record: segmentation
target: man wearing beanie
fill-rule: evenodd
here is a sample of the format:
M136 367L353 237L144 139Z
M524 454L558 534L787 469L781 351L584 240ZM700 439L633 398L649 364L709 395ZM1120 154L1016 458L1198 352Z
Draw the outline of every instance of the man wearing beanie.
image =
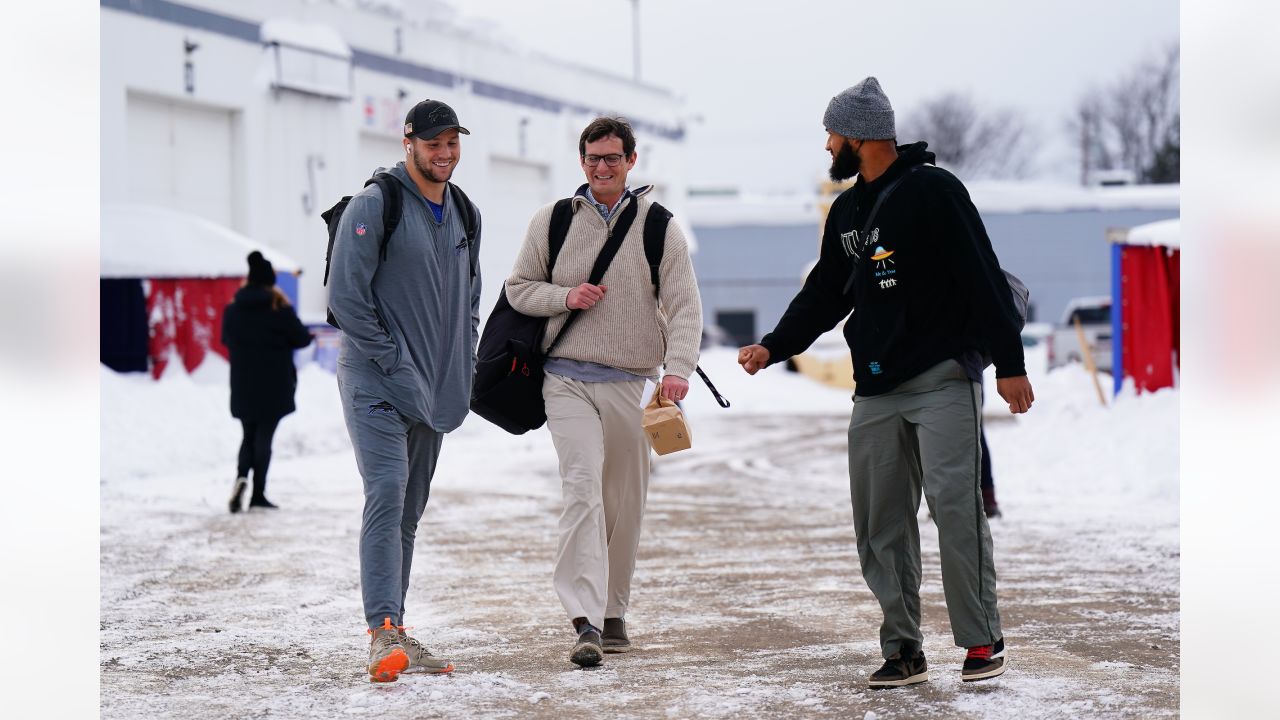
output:
M1024 369L1018 312L982 222L961 181L934 165L925 142L897 146L893 108L876 78L869 77L831 99L823 118L835 182L858 176L856 183L835 200L827 217L818 262L773 331L756 344L740 349L739 361L750 375L800 353L847 316L843 332L852 352L856 387L848 439L849 474L857 545L863 576L884 612L879 636L885 664L870 676L870 687L898 687L928 680L920 622L921 566L917 514L922 490L938 528L944 592L955 644L968 650L960 676L966 682L1003 674L1006 658L997 602L991 538L980 495L980 396L984 355L995 361L998 391L1013 413L1025 413L1035 399Z
M449 180L461 156L460 135L469 134L448 104L428 99L410 109L404 125L403 159L388 171L401 204L401 220L384 243L383 202L393 202L375 182L353 197L342 213L334 236L330 278L329 308L342 331L337 376L347 427L363 481L365 501L359 550L364 613L371 637L368 671L374 682L393 682L401 672L450 673L454 665L433 655L405 631L405 608L417 528L426 505L444 435L458 427L468 413L478 332L481 280L472 256L479 253L479 213ZM464 215L476 218L474 237L468 238Z

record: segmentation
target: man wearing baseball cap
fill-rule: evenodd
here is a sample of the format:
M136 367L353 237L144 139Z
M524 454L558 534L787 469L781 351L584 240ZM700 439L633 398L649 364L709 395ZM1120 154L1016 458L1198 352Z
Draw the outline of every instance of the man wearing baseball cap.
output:
M437 100L424 100L408 111L404 127L404 159L388 171L401 204L400 220L384 244L383 189L373 182L350 199L335 230L328 305L343 332L336 374L348 430L363 481L365 501L360 542L361 584L365 617L372 636L368 670L373 681L393 682L401 672L450 672L453 664L434 655L405 631L404 616L416 530L425 508L444 435L458 427L468 413L478 332L481 281L473 255L479 252L479 212L449 180L461 157L460 135L468 134L451 107ZM466 217L474 218L474 235L468 238Z
M835 182L858 176L857 182L834 201L826 222L818 262L774 330L757 343L740 349L739 361L750 375L804 351L815 339L847 317L844 332L852 353L856 387L848 440L849 473L857 547L864 578L883 610L880 641L885 664L868 678L871 688L899 687L929 680L921 630L919 526L916 518L922 490L938 528L944 594L955 644L968 650L961 672L962 681L984 680L1005 672L1006 654L997 604L992 540L983 508L980 486L981 383L985 354L994 359L998 391L1013 413L1026 413L1035 398L1024 368L1018 312L982 222L961 181L935 165L925 142L897 146L894 112L876 77L869 77L831 99L824 117Z

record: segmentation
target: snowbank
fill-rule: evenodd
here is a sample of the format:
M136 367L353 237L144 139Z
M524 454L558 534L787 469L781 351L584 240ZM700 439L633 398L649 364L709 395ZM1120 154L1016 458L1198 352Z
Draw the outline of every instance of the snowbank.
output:
M219 356L211 352L193 376L187 375L179 362L171 362L159 382L144 373L120 374L101 366L101 475L104 480L135 476L155 476L184 472L194 468L225 467L228 479L234 477L236 458L241 437L240 423L230 416L229 364ZM300 369L296 403L298 411L282 420L272 445L277 459L340 451L350 448L334 376L311 363Z
M1128 391L1100 406L1091 379L1079 364L1046 373L1030 353L1027 360L1037 398L1032 412L1013 418L996 394L994 378L988 378L985 413L997 480L1017 476L1020 489L1029 492L1043 485L1078 484L1082 500L1092 491L1127 495L1141 501L1171 501L1169 512L1177 512L1179 396L1173 389L1138 396ZM123 375L101 369L101 473L103 480L180 473L194 468L225 467L228 478L233 474L241 428L229 413L228 365L212 354L193 377L185 374L176 362L158 383L143 374ZM742 415L847 416L852 406L848 391L824 386L776 365L749 377L737 365L735 348L715 348L704 351L699 364L733 406L722 410L696 375L684 405L696 438L699 427L713 429L717 420ZM334 376L311 363L300 369L296 411L282 421L274 446L279 459L350 451ZM515 439L473 415L454 434L493 447L514 451L551 450L541 430Z

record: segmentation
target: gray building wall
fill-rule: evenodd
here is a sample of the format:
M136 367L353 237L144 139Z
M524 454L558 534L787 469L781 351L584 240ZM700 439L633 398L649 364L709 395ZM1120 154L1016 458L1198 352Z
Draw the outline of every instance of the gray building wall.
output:
M1055 212L984 213L982 218L1002 266L1022 278L1030 290L1035 322L1056 322L1071 297L1110 294L1110 244L1105 236L1109 228L1125 228L1178 216L1178 209L1147 210L1079 210ZM772 225L701 226L694 220L693 227L699 246L693 260L703 300L704 323L714 325L720 312L753 312L755 341L774 327L802 283L803 270L817 257L819 225L816 213L812 224Z
M800 287L805 267L818 256L819 237L818 219L815 214L812 224L784 225L693 226L699 247L693 258L703 304L704 324L716 325L718 313L748 311L755 314L754 335L756 340L773 328Z
M1057 212L989 213L982 216L995 251L1003 267L1021 278L1030 290L1034 314L1030 320L1043 322L1057 322L1070 299L1074 297L1111 294L1111 245L1105 234L1109 228L1127 228L1150 222L1178 217L1179 210L1086 210Z

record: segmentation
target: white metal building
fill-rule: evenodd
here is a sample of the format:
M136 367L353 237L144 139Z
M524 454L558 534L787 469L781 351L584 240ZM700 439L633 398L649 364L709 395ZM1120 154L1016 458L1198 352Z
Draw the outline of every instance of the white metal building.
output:
M511 267L529 218L538 206L569 194L584 181L577 155L577 136L593 116L605 113L625 115L635 126L640 157L631 184L657 184L657 198L681 217L685 198L682 101L666 90L629 80L616 68L583 68L531 54L487 38L484 30L461 20L451 6L431 0L413 4L388 0L101 0L101 189L103 203L143 203L188 212L219 223L300 260L305 271L300 281L300 309L305 321L322 321L325 302L322 281L326 234L320 213L343 195L357 191L375 168L403 160L401 127L408 108L423 98L449 102L472 135L464 137L462 158L454 179L480 207L484 222L481 258L486 313Z

